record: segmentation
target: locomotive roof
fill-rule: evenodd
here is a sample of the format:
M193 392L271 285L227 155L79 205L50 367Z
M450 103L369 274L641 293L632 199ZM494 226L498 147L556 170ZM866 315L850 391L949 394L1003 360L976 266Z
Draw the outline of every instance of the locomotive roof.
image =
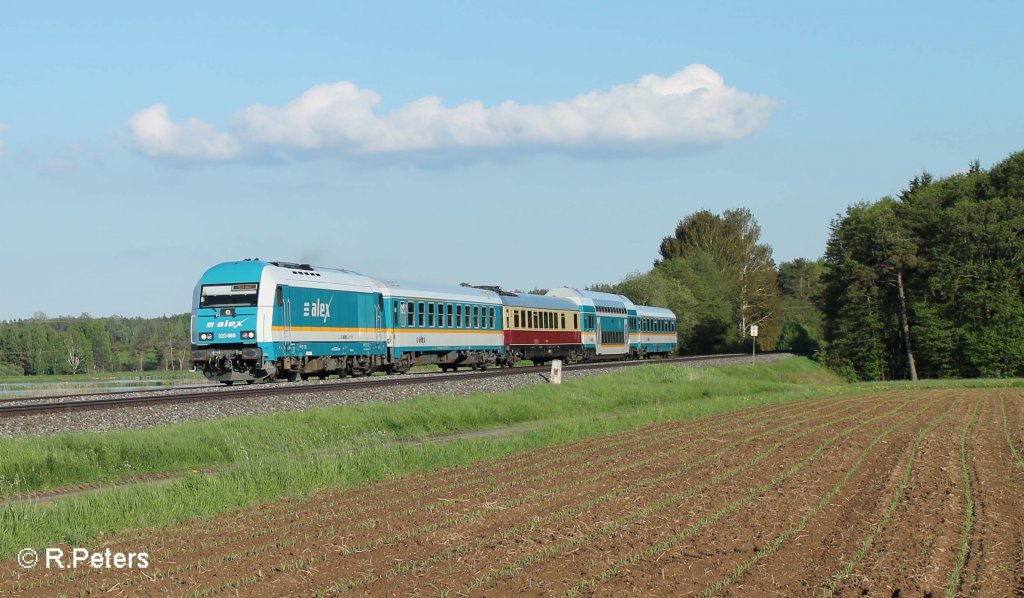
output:
M522 307L540 309L546 309L578 311L577 305L571 301L563 298L543 295L521 294L516 295L502 296L501 300L504 305L512 307Z

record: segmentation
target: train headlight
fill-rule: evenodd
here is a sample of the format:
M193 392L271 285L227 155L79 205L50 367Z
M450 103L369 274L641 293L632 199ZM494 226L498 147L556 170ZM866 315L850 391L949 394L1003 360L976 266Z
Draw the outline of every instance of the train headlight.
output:
M241 334L242 339L255 339L256 335L254 331L243 331Z
M205 332L199 334L199 339L203 341L212 341L213 339L213 333L205 333Z

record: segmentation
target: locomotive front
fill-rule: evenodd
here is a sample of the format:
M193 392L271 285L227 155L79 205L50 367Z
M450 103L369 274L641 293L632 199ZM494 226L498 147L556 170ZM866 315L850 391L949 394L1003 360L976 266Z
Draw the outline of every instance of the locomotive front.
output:
M243 381L249 383L267 375L263 370L262 351L258 345L257 330L261 277L264 264L253 261L222 263L207 271L195 288L192 310L192 344L191 361L195 369L201 370L208 379L229 384Z

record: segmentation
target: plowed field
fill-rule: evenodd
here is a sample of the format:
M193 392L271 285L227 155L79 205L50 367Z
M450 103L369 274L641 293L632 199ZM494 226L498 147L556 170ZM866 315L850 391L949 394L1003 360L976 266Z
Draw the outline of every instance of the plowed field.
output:
M123 534L89 547L151 553L151 568L134 572L22 570L12 561L0 564L0 590L27 594L170 595L509 595L951 596L1024 596L1024 394L1020 389L904 391L857 397L817 400L753 409L713 418L655 425L607 437L525 453L510 459L405 477L355 490L324 492L307 499L284 501L181 527Z

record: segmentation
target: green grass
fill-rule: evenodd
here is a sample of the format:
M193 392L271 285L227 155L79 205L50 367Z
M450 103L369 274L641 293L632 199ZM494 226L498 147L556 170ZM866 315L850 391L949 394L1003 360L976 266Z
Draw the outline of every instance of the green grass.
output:
M847 385L807 359L793 358L767 365L706 369L689 369L652 365L629 368L612 375L574 380L561 385L537 385L506 394L457 397L421 397L393 404L380 403L185 424L147 430L73 434L0 440L0 496L80 484L105 483L144 473L222 469L217 475L196 475L160 485L134 485L99 493L83 494L44 505L0 504L0 558L9 557L25 546L49 546L61 541L76 545L103 532L171 523L225 512L232 508L289 496L301 496L323 488L356 486L395 475L501 457L525 450L606 434L653 422L701 417L752 406L819 396L874 391L871 385ZM441 443L404 444L400 441L468 431L498 428L527 423L539 425L530 431L506 436Z
M0 376L0 383L47 383L70 382L80 383L89 382L105 382L113 380L185 380L206 381L201 372L192 372L188 370L155 370L153 371L107 372L85 373L73 375L33 375L11 376Z

